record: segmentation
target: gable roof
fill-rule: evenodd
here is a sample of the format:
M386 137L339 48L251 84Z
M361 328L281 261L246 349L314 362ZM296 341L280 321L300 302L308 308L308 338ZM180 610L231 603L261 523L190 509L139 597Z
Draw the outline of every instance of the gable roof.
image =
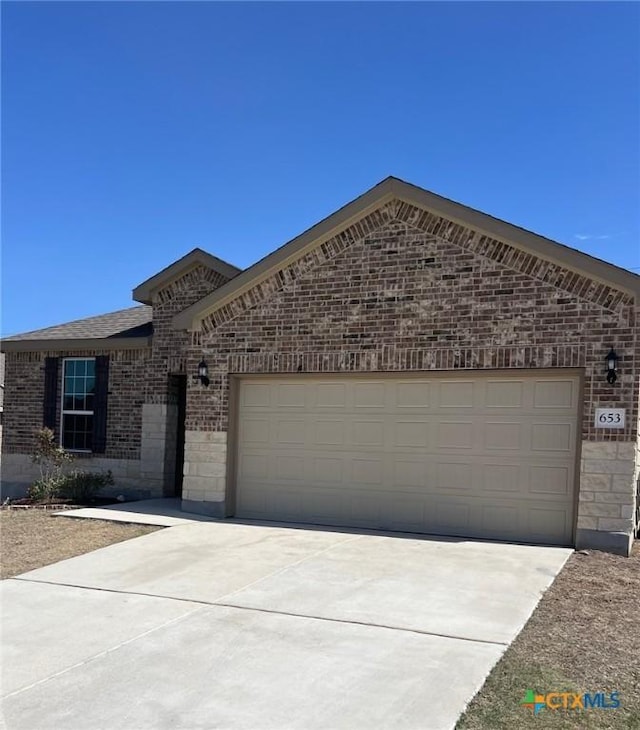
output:
M172 321L176 329L197 329L203 318L229 303L260 282L375 210L395 200L401 201L477 231L522 250L614 287L638 298L640 294L640 276L572 248L433 193L394 177L388 177L360 196L239 274L235 278L176 315Z
M199 248L195 248L190 252L139 285L133 291L133 299L144 304L151 304L153 294L198 265L203 265L219 273L228 279L232 279L240 273L240 269Z
M149 346L152 333L152 308L148 306L137 306L49 327L4 338L0 346L1 351L31 351L44 349L51 350L107 348L111 349L121 347L132 348Z

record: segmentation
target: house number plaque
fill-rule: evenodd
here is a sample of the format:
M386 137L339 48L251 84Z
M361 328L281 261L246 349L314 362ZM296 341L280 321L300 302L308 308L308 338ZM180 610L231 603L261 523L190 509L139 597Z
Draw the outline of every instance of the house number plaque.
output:
M596 428L617 429L623 429L625 426L625 417L626 411L622 408L596 408L594 425Z

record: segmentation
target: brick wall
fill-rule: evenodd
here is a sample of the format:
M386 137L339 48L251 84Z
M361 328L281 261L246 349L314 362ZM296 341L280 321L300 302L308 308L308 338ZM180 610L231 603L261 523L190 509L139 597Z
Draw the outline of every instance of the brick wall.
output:
M326 244L323 256L309 254L305 264L272 282L205 320L203 333L193 333L188 371L194 370L203 352L207 357L212 381L209 390L191 383L187 415L187 429L225 431L227 427L228 372L308 372L447 369L571 367L585 368L585 404L581 434L585 440L634 441L638 413L633 384L639 358L635 304L630 297L523 254L516 269L513 260L517 253L484 243L473 232L448 234L457 244L397 219L383 222L382 227L340 245ZM597 404L627 408L627 428L622 431L604 431L593 427L593 409ZM618 384L609 387L604 376L604 358L612 343L620 356ZM473 248L463 242L476 241Z
M151 356L151 349L129 350L84 350L60 352L30 352L7 353L6 391L3 448L3 453L30 453L33 448L33 432L43 426L44 364L46 356L59 357L56 435L59 439L59 431L62 387L62 361L64 357L93 357L104 354L109 356L109 390L107 412L107 440L105 458L122 459L140 459L143 391Z
M6 401L2 452L12 457L5 464L5 482L28 483L34 476L29 456L33 448L33 432L43 426L44 365L46 356L59 357L56 435L59 439L62 381L62 361L64 357L94 357L101 354L109 355L109 385L106 453L98 456L78 456L81 468L112 468L120 483L136 486L136 494L158 495L172 493L174 477L175 452L175 394L171 390L168 373L184 371L184 345L189 335L172 329L172 319L174 315L226 282L227 278L204 266L197 265L154 294L153 315L154 334L152 348L130 350L80 350L7 353Z
M106 453L97 455L78 455L72 467L94 471L111 470L115 480L115 485L102 491L102 495L126 493L129 497L142 498L161 495L161 491L141 473L140 464L144 381L147 373L151 355L151 348L130 350L81 350L61 352L7 353L5 420L2 448L2 497L23 496L31 482L38 476L38 469L30 460L34 445L34 431L43 426L44 365L46 356L59 357L56 438L60 437L59 431L63 372L62 361L63 357L93 357L104 354L109 356L109 392L107 404L107 430Z
M640 358L637 303L626 293L409 206L395 203L373 214L272 275L203 320L202 331L192 333L187 360L187 372L194 371L203 353L208 362L211 382L208 389L190 381L187 408L187 435L206 432L223 437L228 428L229 375L246 373L349 372L498 369L519 368L579 368L584 374L581 434L582 455L576 540L579 546L602 547L627 554L632 539L634 502L633 447L637 439L638 405L635 388ZM219 467L219 449L209 450L207 456L197 452L197 477L185 470L184 495L187 508L221 516L229 513L224 478L202 479L203 469ZM594 429L594 410L597 405L626 408L627 420L624 430ZM605 356L612 345L620 356L618 382L612 387L605 381ZM607 449L607 459L594 458L599 446Z
M184 352L189 340L188 333L173 329L172 322L174 315L191 305L228 281L226 277L202 265L197 266L154 294L152 303L153 309L153 326L154 330L152 356L148 377L145 387L145 398L147 403L167 403L169 398L167 377L171 373L185 372Z

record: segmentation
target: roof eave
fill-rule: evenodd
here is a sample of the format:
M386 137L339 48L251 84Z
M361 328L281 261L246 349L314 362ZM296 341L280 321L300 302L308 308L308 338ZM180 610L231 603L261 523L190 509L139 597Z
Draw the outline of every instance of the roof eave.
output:
M230 279L235 277L240 273L240 269L200 249L196 248L161 271L143 282L133 289L132 296L134 300L143 304L152 305L152 299L155 292L199 265L208 266L223 276Z
M73 351L86 350L125 350L151 348L152 336L148 337L134 337L128 338L118 337L74 339L45 339L23 340L3 340L0 344L0 352L7 352Z
M338 229L346 228L360 218L393 199L392 178L387 178L357 198L265 257L224 285L173 317L173 325L174 329L194 329L203 316L214 308L219 308L269 276L275 270L287 265L289 261L304 255L306 249L312 249L333 236Z
M636 300L640 299L640 276L579 251L408 183L397 178L390 177L385 180L247 269L223 286L174 316L172 325L176 329L197 330L204 317L233 300L288 263L312 249L377 208L394 199L400 200L477 231L510 245L614 287L633 296Z
M432 212L459 224L489 235L496 239L520 249L533 253L541 258L561 265L617 288L637 298L640 296L640 276L614 265L573 248L487 214L451 200L398 179L393 179L392 184L395 196L403 201Z

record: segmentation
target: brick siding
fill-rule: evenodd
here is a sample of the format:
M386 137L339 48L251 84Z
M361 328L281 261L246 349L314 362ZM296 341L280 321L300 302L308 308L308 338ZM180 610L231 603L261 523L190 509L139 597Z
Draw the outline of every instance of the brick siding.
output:
M503 368L578 367L585 370L585 400L582 427L582 439L629 441L636 438L637 406L633 391L633 376L639 362L637 312L630 296L479 235L403 204L378 211L372 220L381 226L371 231L372 222L358 224L248 292L203 320L203 333L193 333L187 372L193 372L203 353L208 361L212 381L208 390L191 383L187 413L187 429L223 431L227 429L228 373L277 372L311 372ZM599 404L627 408L627 428L622 431L596 431L592 424L594 407ZM604 376L604 357L612 344L620 355L618 384L609 387ZM392 212L414 222L390 219Z
M186 372L184 354L189 341L189 336L187 332L173 329L172 322L174 316L228 281L226 277L202 265L196 267L153 295L153 352L147 381L145 385L145 397L147 403L166 403L168 398L168 374Z
M34 449L34 431L42 427L44 388L44 363L47 356L59 357L56 435L59 440L62 381L62 360L66 357L94 357L101 354L109 355L109 384L106 452L98 458L137 460L141 458L143 404L165 404L172 399L168 377L171 372L184 372L185 367L183 355L184 343L189 339L187 333L174 330L171 324L174 315L226 282L227 278L204 266L198 265L156 293L153 300L153 318L154 334L152 347L147 349L121 350L80 350L7 353L6 406L4 416L3 453L28 454Z
M104 354L109 356L109 390L107 410L107 443L104 458L125 459L138 459L140 454L143 395L143 386L149 366L151 353L150 349L135 350L83 350L60 352L7 352L7 370L5 424L2 449L6 453L31 453L34 443L34 431L42 427L44 390L44 363L47 356L59 357L61 365L58 371L56 433L58 440L60 419L62 386L62 358L67 357L93 357Z

